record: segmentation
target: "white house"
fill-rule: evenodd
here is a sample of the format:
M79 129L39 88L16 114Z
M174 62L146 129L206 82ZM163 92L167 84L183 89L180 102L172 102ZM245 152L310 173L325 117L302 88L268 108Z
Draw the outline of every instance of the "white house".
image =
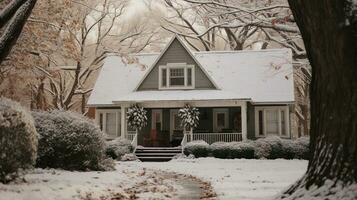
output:
M273 49L254 51L225 51L203 52L191 52L178 37L174 37L160 54L140 54L130 55L137 61L128 63L124 62L125 59L117 56L107 56L87 105L95 112L95 118L97 122L109 138L124 137L137 140L139 145L151 147L166 147L179 145L183 137L178 110L186 104L199 108L200 114L200 126L194 130L193 140L204 140L210 143L217 141L235 141L265 137L269 135L275 135L286 138L291 138L291 115L294 98L292 55L290 49ZM136 135L136 133L128 129L126 121L126 109L133 104L138 104L148 110L148 125Z

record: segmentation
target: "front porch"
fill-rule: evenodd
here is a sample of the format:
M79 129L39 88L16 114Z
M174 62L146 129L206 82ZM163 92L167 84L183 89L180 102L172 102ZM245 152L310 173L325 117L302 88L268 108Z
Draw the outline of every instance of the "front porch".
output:
M197 107L200 113L199 126L193 130L192 136L189 134L184 138L184 131L181 125L181 120L178 115L179 109L182 107L150 108L146 108L147 111L148 125L137 133L133 130L129 130L126 126L125 136L128 140L135 141L139 146L150 147L175 147L180 146L184 139L186 143L192 140L203 140L210 144L220 141L224 142L241 141L247 138L247 128L246 104L242 102L238 106L218 107Z

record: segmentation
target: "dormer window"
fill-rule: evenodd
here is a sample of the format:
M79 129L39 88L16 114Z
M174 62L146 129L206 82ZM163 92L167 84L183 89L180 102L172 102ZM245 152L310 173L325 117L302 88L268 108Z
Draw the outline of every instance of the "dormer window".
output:
M193 65L189 65L182 63L170 63L165 66L160 66L159 69L159 89L193 89L194 87L194 67Z

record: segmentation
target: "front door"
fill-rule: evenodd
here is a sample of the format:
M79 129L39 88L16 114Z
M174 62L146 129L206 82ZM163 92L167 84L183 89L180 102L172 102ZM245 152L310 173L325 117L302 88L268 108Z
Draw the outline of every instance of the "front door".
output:
M170 139L172 146L179 146L182 140L183 136L183 128L181 123L181 119L178 114L179 109L174 109L170 110Z
M159 137L162 132L163 125L162 110L160 109L153 109L152 112L151 132L150 133L150 140L152 144L152 146L156 147L160 146L160 141Z

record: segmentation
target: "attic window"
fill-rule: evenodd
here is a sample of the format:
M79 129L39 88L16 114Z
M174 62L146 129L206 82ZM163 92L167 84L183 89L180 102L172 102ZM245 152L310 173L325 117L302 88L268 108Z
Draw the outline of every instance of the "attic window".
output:
M194 87L194 66L192 65L188 65L180 63L175 64L171 63L167 65L159 67L159 89L193 89Z

